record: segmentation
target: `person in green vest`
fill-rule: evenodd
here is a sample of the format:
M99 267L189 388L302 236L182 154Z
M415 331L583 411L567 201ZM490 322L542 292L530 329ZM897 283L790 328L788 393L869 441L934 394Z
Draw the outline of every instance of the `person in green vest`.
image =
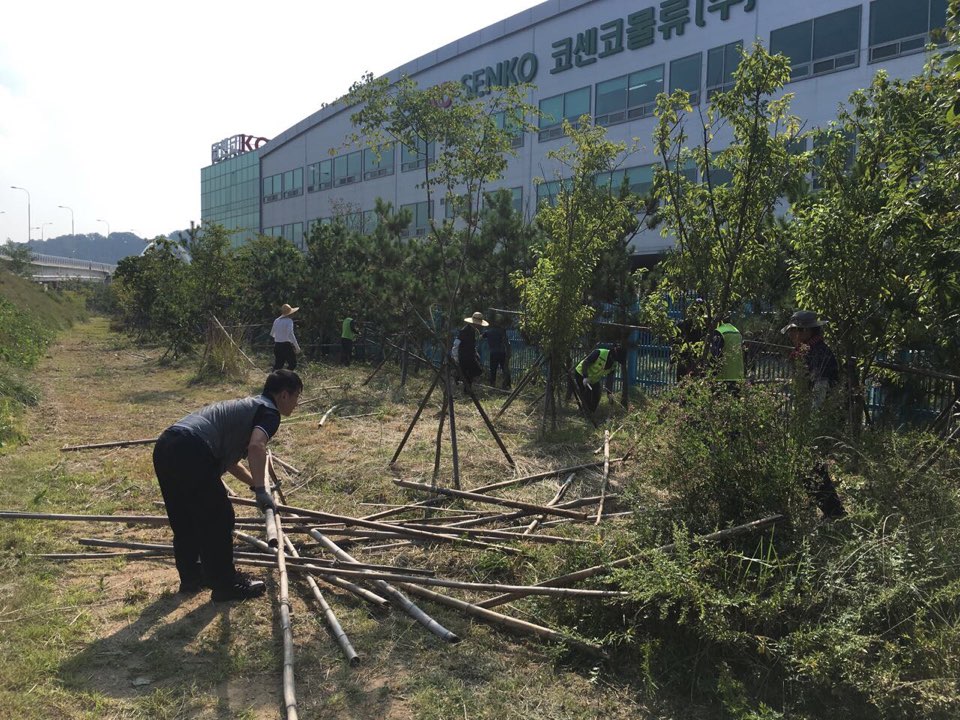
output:
M728 389L736 391L745 379L745 369L743 351L743 339L739 330L726 319L717 326L711 340L711 363L712 377L716 380L724 383Z
M343 365L348 366L351 362L354 341L359 333L355 320L349 316L342 321L341 340L341 361Z
M573 380L575 388L586 410L592 413L597 409L600 401L604 379L615 371L617 365L624 363L625 353L619 345L615 344L609 347L600 347L595 349L577 365L573 372Z

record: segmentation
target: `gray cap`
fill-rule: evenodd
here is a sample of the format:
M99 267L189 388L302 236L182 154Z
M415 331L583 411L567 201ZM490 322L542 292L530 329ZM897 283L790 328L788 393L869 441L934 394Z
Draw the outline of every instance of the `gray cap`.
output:
M789 324L781 329L781 334L785 334L791 328L803 329L818 328L827 324L826 321L819 320L815 312L806 310L800 310L793 313L790 319Z

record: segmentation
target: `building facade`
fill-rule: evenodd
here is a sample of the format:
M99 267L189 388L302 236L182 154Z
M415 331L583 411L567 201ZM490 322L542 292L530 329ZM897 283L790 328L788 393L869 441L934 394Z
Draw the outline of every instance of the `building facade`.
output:
M564 141L561 121L589 114L614 140L641 145L622 167L632 188L641 192L651 187L656 159L651 148L656 94L685 88L700 107L715 93L730 87L741 49L758 40L791 58L792 78L785 91L795 94L791 109L809 128L827 125L854 89L867 87L880 68L895 78L917 75L927 58L927 43L941 41L948 0L741 0L550 0L431 52L389 73L391 79L407 74L423 87L454 79L473 93L482 96L490 86L529 83L533 88L529 101L541 110L538 132L518 138L518 153L496 186L511 190L515 206L531 218L539 203L555 192L557 168L546 155ZM442 217L438 199L428 208L424 189L416 188L433 148L397 148L380 154L346 143L352 128L349 109L334 103L293 126L259 148L259 229L262 234L283 236L300 245L314 224L340 217L357 229L370 230L377 197L413 212L412 235L425 234L429 216ZM636 237L632 248L637 255L657 255L669 247L670 239L648 229ZM232 192L235 177L213 172L214 166L204 169L205 193ZM225 217L225 198L219 195L203 206ZM235 194L250 200L249 189Z
M212 163L201 170L201 218L203 222L217 223L225 227L230 234L232 245L238 246L254 238L261 231L260 214L260 149L268 139L246 135L236 135L213 144L211 154Z

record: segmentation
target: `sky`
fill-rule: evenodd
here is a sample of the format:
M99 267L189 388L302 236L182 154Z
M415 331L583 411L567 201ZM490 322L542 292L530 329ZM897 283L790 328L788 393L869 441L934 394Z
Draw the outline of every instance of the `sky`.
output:
M532 6L541 0L352 0L281 0L272 4L242 0L170 0L147 3L107 0L25 0L5 3L0 24L0 242L27 240L28 195L14 185L29 191L31 239L55 237L71 233L71 208L76 234L130 232L148 238L189 227L190 221L200 222L200 168L210 164L211 144L239 133L272 138L337 98L368 71L379 76L421 55Z

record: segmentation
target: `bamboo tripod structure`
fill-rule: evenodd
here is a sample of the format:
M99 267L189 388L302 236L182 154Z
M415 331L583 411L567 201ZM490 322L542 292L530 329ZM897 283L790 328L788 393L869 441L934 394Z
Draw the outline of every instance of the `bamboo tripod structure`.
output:
M389 464L393 467L437 386L442 380L444 388L444 394L435 443L435 456L433 480L435 485L439 476L442 441L444 424L449 417L449 429L453 467L453 484L456 489L462 489L457 441L455 404L451 372L451 361L446 357L436 370L432 382L422 399ZM464 382L464 390L475 406L486 427L495 440L498 446L511 468L515 466L515 462L471 386Z

